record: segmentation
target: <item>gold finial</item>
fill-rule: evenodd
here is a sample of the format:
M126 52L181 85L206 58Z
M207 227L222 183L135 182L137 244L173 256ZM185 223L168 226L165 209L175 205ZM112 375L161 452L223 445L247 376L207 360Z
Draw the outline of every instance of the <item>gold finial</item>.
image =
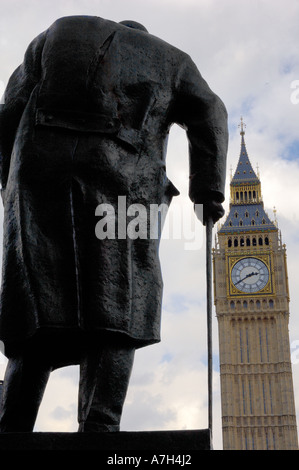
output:
M258 162L257 165L257 177L260 178L259 167Z
M245 135L245 131L244 129L246 128L246 124L243 122L243 118L241 115L241 123L237 126L240 128L241 128L240 136L241 134L242 136Z

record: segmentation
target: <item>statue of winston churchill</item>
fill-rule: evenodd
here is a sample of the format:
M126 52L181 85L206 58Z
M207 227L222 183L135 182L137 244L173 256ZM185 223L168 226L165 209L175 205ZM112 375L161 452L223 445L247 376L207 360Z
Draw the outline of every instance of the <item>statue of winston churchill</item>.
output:
M130 21L119 23L92 16L72 16L59 19L30 43L22 63L11 76L6 89L0 115L0 143L2 196L4 208L3 263L0 311L0 340L4 342L7 361L0 421L0 432L29 432L33 430L41 400L51 371L57 368L75 364L80 364L78 419L80 432L118 431L136 349L159 342L162 288L158 250L159 240L124 237L98 239L95 235L95 208L107 202L117 209L118 196L125 196L128 205L169 204L178 191L166 176L165 163L167 139L171 125L176 123L185 129L189 143L190 199L195 204L204 204L204 217L211 216L215 223L223 214L224 188L228 135L226 110L222 102L211 90L188 55L149 33L142 25Z

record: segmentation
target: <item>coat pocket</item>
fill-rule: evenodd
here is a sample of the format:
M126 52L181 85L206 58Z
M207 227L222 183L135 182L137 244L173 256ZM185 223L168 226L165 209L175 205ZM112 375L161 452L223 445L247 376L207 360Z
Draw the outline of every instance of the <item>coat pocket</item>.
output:
M120 122L118 118L106 115L106 114L91 113L69 110L55 110L39 108L36 112L35 123L36 126L57 127L73 130L84 132L92 132L106 134L116 134L119 130L120 126Z

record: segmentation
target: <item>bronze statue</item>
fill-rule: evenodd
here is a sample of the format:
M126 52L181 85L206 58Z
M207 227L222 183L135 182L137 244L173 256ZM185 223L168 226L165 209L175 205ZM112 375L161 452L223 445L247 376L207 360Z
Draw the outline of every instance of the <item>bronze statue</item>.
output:
M80 363L79 408L79 431L119 431L120 420L136 349L159 342L162 284L158 253L159 239L116 236L100 239L95 235L96 207L108 203L117 210L118 196L125 196L127 205L169 204L178 191L166 176L165 162L167 138L172 124L176 123L186 129L190 152L190 197L193 204L204 204L204 217L210 215L216 222L223 214L224 187L228 135L226 110L222 102L211 90L188 55L147 32L143 26L132 21L117 23L89 15L60 18L28 46L23 62L9 79L0 115L1 180L4 217L3 268L0 319L0 338L4 343L8 363L4 383L0 431L32 431L48 378L54 368Z

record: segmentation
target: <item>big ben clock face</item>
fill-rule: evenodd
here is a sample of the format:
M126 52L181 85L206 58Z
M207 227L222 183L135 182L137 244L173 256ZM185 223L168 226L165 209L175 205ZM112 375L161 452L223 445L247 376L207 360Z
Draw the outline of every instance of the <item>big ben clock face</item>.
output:
M258 292L264 288L267 284L269 280L269 270L265 263L261 260L257 258L249 257L251 258L243 258L236 262L232 269L231 274L231 278L234 285L239 291L246 293L254 293Z

